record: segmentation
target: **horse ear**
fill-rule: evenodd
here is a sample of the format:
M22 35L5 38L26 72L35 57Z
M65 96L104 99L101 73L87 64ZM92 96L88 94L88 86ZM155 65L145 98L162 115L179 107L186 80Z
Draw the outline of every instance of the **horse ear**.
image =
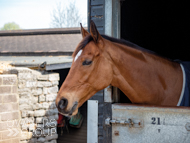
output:
M81 33L83 38L87 36L88 35L89 35L88 31L86 31L83 27L81 23L80 22L81 29Z
M90 25L90 31L91 35L96 43L97 42L100 40L101 36L98 31L94 22L91 20Z

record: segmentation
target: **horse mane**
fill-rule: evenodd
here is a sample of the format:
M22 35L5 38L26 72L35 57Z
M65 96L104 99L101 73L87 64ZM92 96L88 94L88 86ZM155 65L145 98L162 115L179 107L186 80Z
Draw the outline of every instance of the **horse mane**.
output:
M114 38L103 34L100 35L105 39L110 41L116 43L128 46L132 48L134 48L138 50L152 54L166 59L172 61L174 61L170 59L162 56L158 54L153 51L143 48L127 40ZM83 39L78 45L72 56L73 56L73 59L77 54L78 52L82 49L91 41L93 41L93 39L91 35L90 34L88 35L84 38Z
M144 52L147 52L151 54L155 54L158 55L156 53L152 51L141 47L127 40L114 38L109 36L105 35L102 34L101 36L105 39L110 41L116 43L128 46L132 48L140 50Z

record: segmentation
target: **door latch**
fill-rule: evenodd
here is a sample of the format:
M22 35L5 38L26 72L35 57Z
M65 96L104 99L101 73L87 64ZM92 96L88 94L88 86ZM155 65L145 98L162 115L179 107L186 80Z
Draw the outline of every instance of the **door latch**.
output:
M139 120L133 119L133 120L129 118L130 119L124 120L110 119L109 116L106 120L105 118L105 125L118 124L124 125L128 125L130 128L133 127L137 128L142 127L143 123L141 120Z

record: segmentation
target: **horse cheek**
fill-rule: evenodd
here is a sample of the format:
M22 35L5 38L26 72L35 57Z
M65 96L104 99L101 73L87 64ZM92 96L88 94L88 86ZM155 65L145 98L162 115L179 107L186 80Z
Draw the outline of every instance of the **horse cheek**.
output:
M111 81L112 81L113 73L111 69L111 65L107 64L106 66L100 66L104 68L100 68L98 72L99 73L96 77L95 83L97 87L98 90L101 90L105 88L110 85Z

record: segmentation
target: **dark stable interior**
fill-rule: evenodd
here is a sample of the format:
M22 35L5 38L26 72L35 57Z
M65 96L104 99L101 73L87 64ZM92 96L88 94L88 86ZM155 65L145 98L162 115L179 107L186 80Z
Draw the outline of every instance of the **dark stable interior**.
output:
M67 126L61 127L63 128L59 127L57 128L58 138L57 143L72 143L76 142L79 143L83 143L87 142L87 102L85 102L80 108L80 113L82 114L83 118L83 122L81 126L81 128L74 128L69 125L69 119L67 118L65 118L65 125ZM52 72L59 73L60 77L59 85L59 89L64 81L70 69L69 68L67 69L55 70Z
M163 0L159 1L155 0L153 1L131 0L126 0L121 3L121 38L128 40L142 47L150 50L155 52L159 55L173 60L178 59L184 61L190 61L190 53L189 51L190 47L189 43L190 33L190 19L189 21L190 13L190 9L187 0L186 2L182 1L169 1ZM120 95L120 102L129 102L126 96L121 92Z

